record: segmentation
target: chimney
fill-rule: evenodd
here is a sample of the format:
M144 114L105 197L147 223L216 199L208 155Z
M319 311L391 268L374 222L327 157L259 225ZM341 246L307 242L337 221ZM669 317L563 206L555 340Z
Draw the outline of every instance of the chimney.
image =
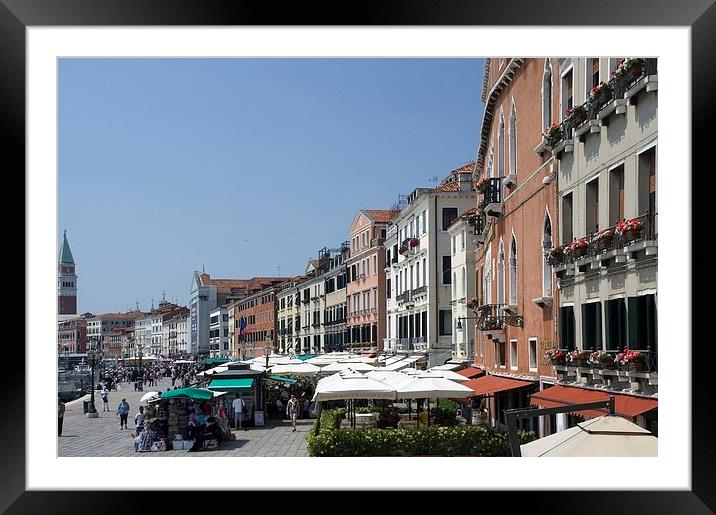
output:
M458 174L459 182L460 192L472 192L472 172L461 172Z

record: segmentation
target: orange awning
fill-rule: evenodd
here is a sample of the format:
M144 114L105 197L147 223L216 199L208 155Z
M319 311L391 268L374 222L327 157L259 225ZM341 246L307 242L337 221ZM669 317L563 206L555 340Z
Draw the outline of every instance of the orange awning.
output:
M463 370L455 371L460 375L470 378L475 378L485 374L485 371L481 369L473 367L469 367Z
M474 396L483 396L498 392L526 387L536 385L536 382L512 379L491 375L484 376L462 383L475 391Z
M545 390L536 393L531 396L531 404L538 405L542 407L559 407L574 404L604 401L608 400L611 394L615 396L615 411L617 415L632 420L637 416L658 407L658 401L654 399L614 393L603 392L576 387L571 387L556 385ZM602 410L582 410L575 413L586 418L593 418L607 414L607 409Z

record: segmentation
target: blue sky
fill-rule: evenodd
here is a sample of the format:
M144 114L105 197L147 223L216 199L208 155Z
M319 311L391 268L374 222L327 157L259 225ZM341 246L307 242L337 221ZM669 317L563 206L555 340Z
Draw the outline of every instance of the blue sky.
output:
M58 245L66 228L79 275L78 311L121 311L138 304L145 311L166 292L167 299L187 304L193 271L203 269L216 278L246 278L263 275L294 275L302 273L307 260L325 246L334 247L346 239L348 229L357 209L387 209L400 194L431 185L430 180L475 159L482 111L480 92L483 67L482 59L61 59L59 66L59 208Z

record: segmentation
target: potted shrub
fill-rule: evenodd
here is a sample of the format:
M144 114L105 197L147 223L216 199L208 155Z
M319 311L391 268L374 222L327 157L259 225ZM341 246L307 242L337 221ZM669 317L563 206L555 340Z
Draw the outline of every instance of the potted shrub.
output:
M407 244L403 243L399 248L399 254L403 255L404 254L408 251L408 247Z
M643 230L643 223L640 219L636 218L635 219L623 220L616 224L615 231L619 235L627 242L629 242L640 238Z
M640 77L642 74L645 61L643 58L634 58L632 59L624 60L619 63L613 74L614 77L618 80L623 80L628 82L632 82Z
M641 352L628 350L628 348L624 348L623 352L617 354L615 361L623 369L634 371L641 371L644 369L645 357Z
M574 259L581 257L587 254L588 246L587 240L584 238L578 238L564 247L564 254Z
M601 351L596 351L591 353L588 360L588 364L596 368L601 368L610 369L614 368L615 364L614 358L611 354Z
M418 246L419 244L419 239L414 237L412 238L410 238L408 244L410 249L412 249Z
M612 92L612 86L608 83L602 81L596 86L591 89L590 94L589 102L598 107L605 105L606 103L610 101Z
M546 252L545 253L546 259L550 266L556 266L562 264L565 256L563 247L556 247Z
M570 109L566 109L566 120L569 120L575 127L579 125L586 120L588 115L586 107L584 105L580 105Z
M566 365L567 354L565 351L554 348L551 349L549 349L545 352L545 356L549 364L554 365Z
M614 229L609 228L598 232L593 236L592 240L595 246L595 251L600 252L606 250L610 247L613 241L614 233Z
M576 350L568 354L567 359L568 363L573 366L581 367L585 367L589 365L588 361L592 351L586 350Z
M553 147L557 145L562 139L562 131L560 125L555 123L548 128L543 132L543 138L549 147Z

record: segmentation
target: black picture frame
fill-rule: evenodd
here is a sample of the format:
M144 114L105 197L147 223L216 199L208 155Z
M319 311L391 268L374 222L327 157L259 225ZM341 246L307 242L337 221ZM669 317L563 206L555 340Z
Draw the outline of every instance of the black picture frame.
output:
M455 0L441 4L428 0L370 0L352 3L297 2L278 8L271 3L215 0L0 0L0 148L4 149L5 180L18 181L12 192L24 191L25 147L25 118L26 26L200 25L496 25L619 26L682 26L691 28L692 107L692 150L694 163L703 162L713 132L707 120L715 110L713 72L716 68L716 7L713 0L695 0L672 2L665 0L586 0L529 2L524 0L481 1ZM493 499L500 506L512 505L537 513L712 513L716 508L716 447L714 443L716 416L712 408L709 359L692 359L692 491L621 491L606 495L578 491L484 492L449 497L454 508L487 507ZM30 405L25 397L25 358L13 341L14 348L6 347L6 355L12 358L0 373L2 406L5 416L0 458L4 472L0 481L0 509L9 513L93 513L136 512L161 502L160 510L171 512L186 506L186 492L146 493L135 492L25 491L25 408ZM18 270L25 270L24 226L4 223L6 248L2 261L6 270L10 270L15 291L23 291ZM704 226L710 219L708 195L714 183L711 163L698 176L698 187L693 189L692 210L693 235L709 235L713 230ZM700 274L691 299L693 330L703 330L712 305L702 292L713 291L715 273ZM715 264L708 245L692 254L692 270L707 270ZM229 510L236 500L231 493L210 495L212 503ZM6 201L6 220L15 220L18 207ZM682 345L686 350L697 333L684 332ZM688 199L665 200L680 203L685 219L688 215ZM287 503L309 501L305 495L292 499L285 495ZM683 178L689 179L688 160L684 160ZM698 341L705 346L712 342L705 333ZM100 465L87 474L103 473ZM631 468L623 474L642 473ZM251 510L250 505L242 501L241 506ZM15 329L21 326L16 323L7 325ZM55 419L48 413L48 424Z

